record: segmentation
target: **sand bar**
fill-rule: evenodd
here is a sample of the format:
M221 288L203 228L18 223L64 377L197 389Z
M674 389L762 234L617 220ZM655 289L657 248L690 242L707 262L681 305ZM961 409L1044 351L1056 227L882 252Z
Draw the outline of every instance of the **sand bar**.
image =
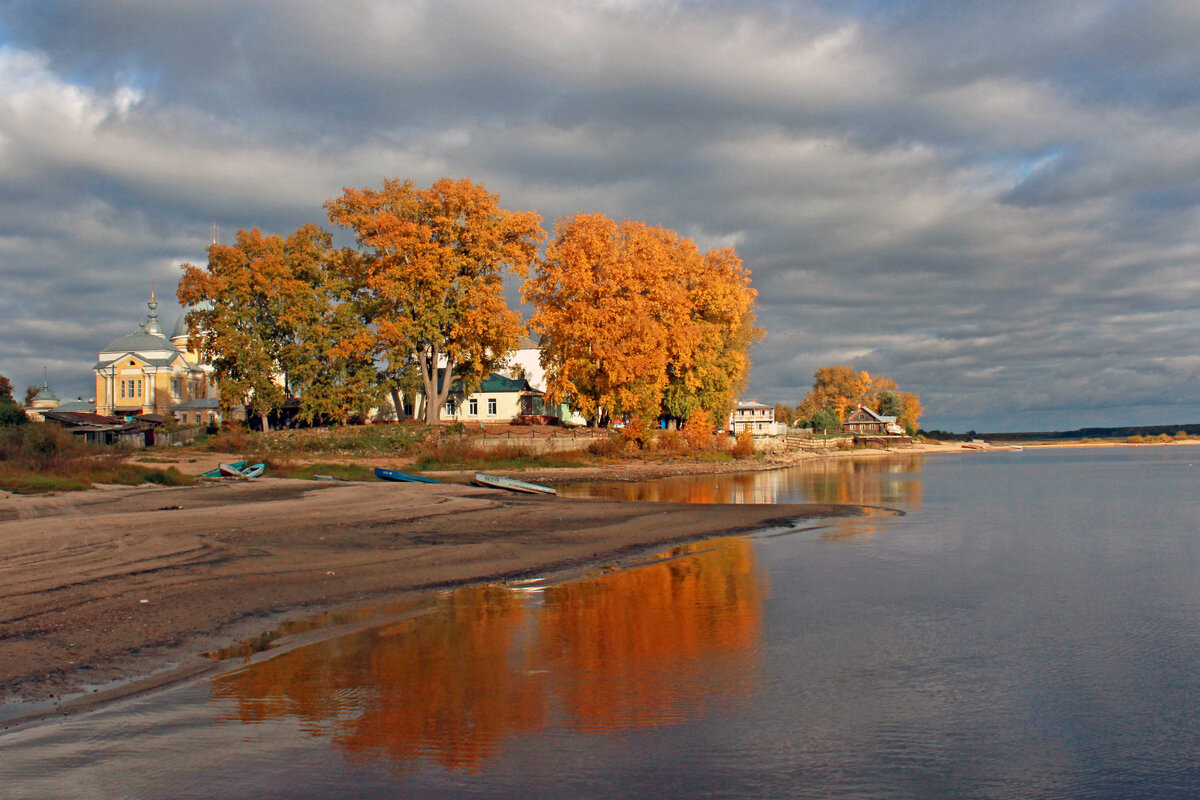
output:
M104 489L50 496L0 496L0 697L41 700L79 687L142 675L263 631L282 618L369 601L409 590L581 567L641 548L726 532L758 529L798 519L860 513L857 507L814 505L698 505L584 500L523 495L465 485L338 483L265 479L177 488Z

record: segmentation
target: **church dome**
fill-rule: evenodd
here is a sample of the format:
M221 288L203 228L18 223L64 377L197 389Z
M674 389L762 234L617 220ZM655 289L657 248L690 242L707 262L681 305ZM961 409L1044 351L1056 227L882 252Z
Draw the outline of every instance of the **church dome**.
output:
M136 351L160 351L179 352L177 347L166 338L158 321L156 310L158 304L152 289L151 298L148 307L150 311L145 322L135 331L119 338L110 343L102 352L106 353Z
M181 337L186 338L189 332L186 317L186 313L180 315L175 325L170 338L173 340Z

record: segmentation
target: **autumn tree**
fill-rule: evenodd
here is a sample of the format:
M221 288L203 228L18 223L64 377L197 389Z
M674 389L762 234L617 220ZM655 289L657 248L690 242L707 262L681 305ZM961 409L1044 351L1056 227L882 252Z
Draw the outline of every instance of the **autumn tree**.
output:
M899 393L894 379L882 376L872 376L866 371L858 371L847 364L820 368L815 372L813 389L808 393L798 408L800 418L808 418L815 429L834 428L830 423L836 418L838 426L860 403L883 416L896 416L899 424L914 434L922 411L918 396L913 393Z
M524 300L536 308L529 327L541 335L542 363L547 372L547 394L553 402L568 401L596 426L623 415L652 419L664 412L685 419L701 406L717 417L725 414L748 369L747 351L756 334L751 310L754 296L748 273L732 250L700 254L691 241L665 229L631 221L616 222L601 214L580 214L557 221L554 238L536 272L523 287Z
M363 309L372 326L375 350L384 363L385 375L398 382L415 360L425 395L425 421L436 425L455 376L465 391L471 391L494 369L502 365L522 331L519 317L506 306L501 284L506 270L524 277L544 235L535 212L512 212L499 207L499 196L468 180L441 179L427 189L418 189L412 181L386 180L382 189L346 189L342 196L325 204L331 222L354 231L362 259Z
M28 385L24 397L24 406L29 407L34 399L40 391L40 387L32 385Z
M667 384L663 399L663 414L687 420L697 408L703 408L714 418L723 418L733 406L749 372L749 349L763 334L755 325L753 309L756 292L750 286L750 274L733 249L713 250L701 257L690 239L681 239L676 251L676 279L682 282L687 294L689 317L684 326L672 332Z
M301 415L310 422L323 416L341 420L369 406L375 377L370 342L366 340L350 285L338 263L349 257L332 249L330 234L311 224L300 227L287 238L239 229L233 245L215 244L209 248L209 263L204 269L185 263L177 294L182 305L193 307L187 314L190 342L201 356L212 363L220 386L222 406L228 408L235 403L252 404L267 431L269 414L298 392L301 396Z
M872 389L873 381L868 372L855 370L849 364L818 368L814 374L814 386L802 401L801 406L803 416L810 418L820 410L829 410L841 421L868 396Z

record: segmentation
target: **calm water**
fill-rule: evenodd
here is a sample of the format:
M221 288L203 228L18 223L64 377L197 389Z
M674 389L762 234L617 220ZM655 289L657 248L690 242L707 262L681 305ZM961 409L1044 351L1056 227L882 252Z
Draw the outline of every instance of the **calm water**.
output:
M1178 447L1032 451L834 463L784 472L588 489L598 494L713 502L852 501L881 509L862 519L806 522L796 530L690 544L634 568L606 572L568 583L468 588L432 595L411 606L381 610L383 623L246 664L216 678L0 737L0 795L7 797L704 797L745 798L1200 797L1200 448Z

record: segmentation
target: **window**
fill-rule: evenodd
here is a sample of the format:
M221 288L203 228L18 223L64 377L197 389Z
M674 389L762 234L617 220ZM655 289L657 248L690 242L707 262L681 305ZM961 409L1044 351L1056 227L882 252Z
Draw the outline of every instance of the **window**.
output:
M445 404L445 410L448 415L455 415L455 401L452 399L448 399Z
M141 398L144 396L143 391L143 379L137 379L137 397Z
M478 416L478 398L470 398L469 403L469 414L473 416Z
M488 398L487 403L488 415L492 416L496 415L497 411L497 402L495 398Z

